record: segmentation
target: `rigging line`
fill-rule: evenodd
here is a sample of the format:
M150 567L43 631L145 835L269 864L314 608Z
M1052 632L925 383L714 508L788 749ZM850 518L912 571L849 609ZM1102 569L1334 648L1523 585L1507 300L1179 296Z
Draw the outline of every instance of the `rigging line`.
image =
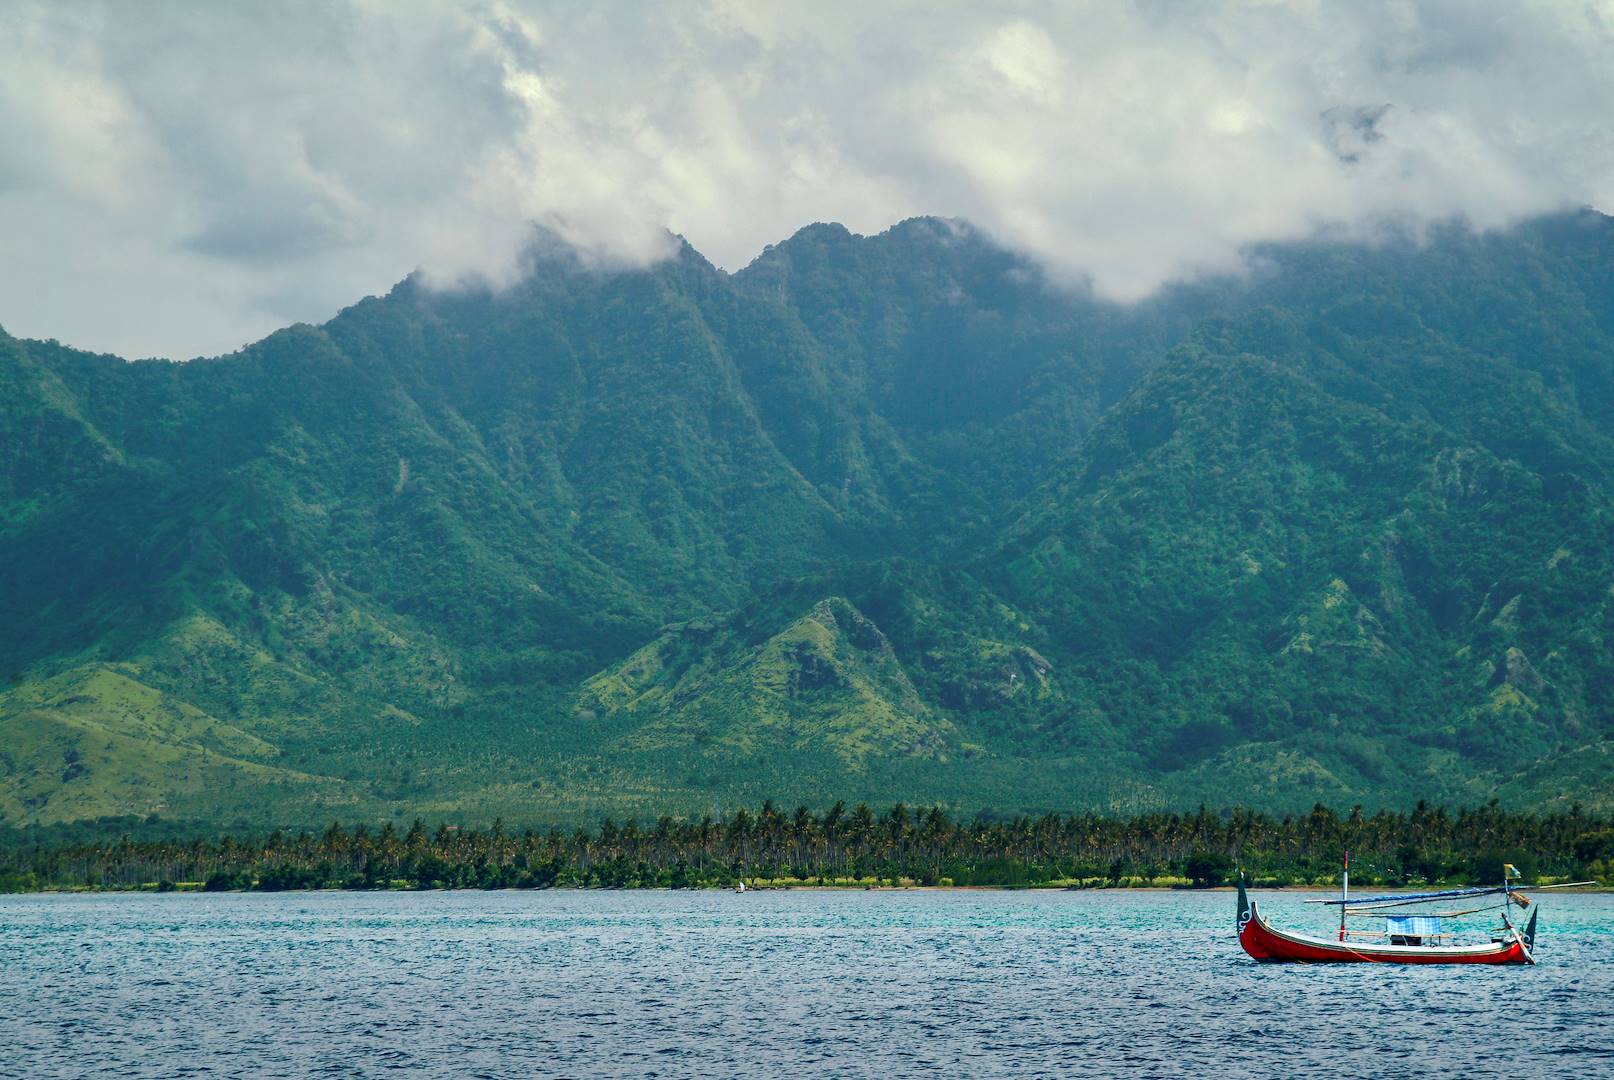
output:
M1401 906L1433 900L1495 894L1505 891L1500 887L1476 887L1470 888L1411 894L1387 894L1370 897L1359 897L1347 902L1361 905ZM1307 903L1330 905L1337 905L1343 902L1336 899L1307 899Z
M1493 910L1488 907L1451 911L1431 912L1425 917L1440 918L1453 918ZM1383 917L1388 909L1382 907L1369 910L1348 910L1348 915L1363 917Z

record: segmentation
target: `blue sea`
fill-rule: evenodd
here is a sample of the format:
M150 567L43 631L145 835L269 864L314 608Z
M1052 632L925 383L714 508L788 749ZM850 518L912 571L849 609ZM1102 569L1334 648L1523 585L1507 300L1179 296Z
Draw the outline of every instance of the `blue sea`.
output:
M1614 895L1544 897L1537 967L1262 966L1244 957L1233 935L1235 899L1229 892L548 892L52 895L0 897L0 1075L22 1077L439 1076L443 1077L893 1075L1164 1077L1614 1077ZM1328 915L1287 891L1263 897L1263 910L1275 924L1325 931Z

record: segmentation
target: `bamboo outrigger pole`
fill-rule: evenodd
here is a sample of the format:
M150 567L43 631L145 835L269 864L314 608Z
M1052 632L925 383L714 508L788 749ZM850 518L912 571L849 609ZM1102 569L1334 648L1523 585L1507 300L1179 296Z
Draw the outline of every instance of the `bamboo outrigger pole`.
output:
M1403 903L1413 903L1427 900L1495 894L1506 891L1518 893L1580 887L1598 884L1589 880L1536 886L1516 885L1505 887L1493 886L1462 888L1420 893L1393 893L1357 899L1356 903L1360 905L1383 904L1387 906L1398 906ZM1331 905L1343 904L1342 900L1314 898L1303 900L1304 903Z

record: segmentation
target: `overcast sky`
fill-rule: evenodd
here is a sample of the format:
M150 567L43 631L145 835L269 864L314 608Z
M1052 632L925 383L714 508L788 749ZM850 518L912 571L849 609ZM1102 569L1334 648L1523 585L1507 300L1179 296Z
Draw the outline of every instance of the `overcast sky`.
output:
M1614 209L1614 0L1387 2L895 3L481 3L337 2L244 4L0 2L0 322L8 331L133 356L225 353L293 320L316 321L420 268L434 281L509 280L529 222L546 222L598 259L637 262L656 258L669 228L730 270L808 222L830 219L872 233L915 213L963 217L1045 262L1060 280L1121 300L1139 298L1169 279L1236 267L1247 244L1330 232L1369 237L1386 222L1415 226L1456 216L1485 229L1569 205Z

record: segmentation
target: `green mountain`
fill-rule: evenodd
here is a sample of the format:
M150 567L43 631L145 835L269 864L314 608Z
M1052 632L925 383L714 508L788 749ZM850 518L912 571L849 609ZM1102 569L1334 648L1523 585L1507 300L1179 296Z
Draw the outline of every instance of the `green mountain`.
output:
M630 730L606 743L609 750L660 752L671 759L698 751L728 755L740 765L759 754L825 759L844 769L860 769L871 756L903 756L944 760L959 749L956 728L934 712L916 690L881 630L845 599L832 596L783 629L752 645L735 627L700 621L670 627L648 646L584 684L579 711L584 723L633 724Z
M0 821L58 821L116 813L289 822L405 814L534 820L710 810L742 799L935 801L960 809L1127 809L1210 800L1285 809L1326 801L1401 804L1421 798L1610 804L1614 773L1614 220L1585 211L1480 236L1456 228L1373 246L1315 243L1260 249L1247 276L1175 288L1128 308L1050 285L1036 267L963 224L916 218L873 238L813 225L729 276L687 247L649 270L601 272L539 236L523 281L506 291L433 292L413 278L317 327L295 326L217 360L133 362L0 335Z

